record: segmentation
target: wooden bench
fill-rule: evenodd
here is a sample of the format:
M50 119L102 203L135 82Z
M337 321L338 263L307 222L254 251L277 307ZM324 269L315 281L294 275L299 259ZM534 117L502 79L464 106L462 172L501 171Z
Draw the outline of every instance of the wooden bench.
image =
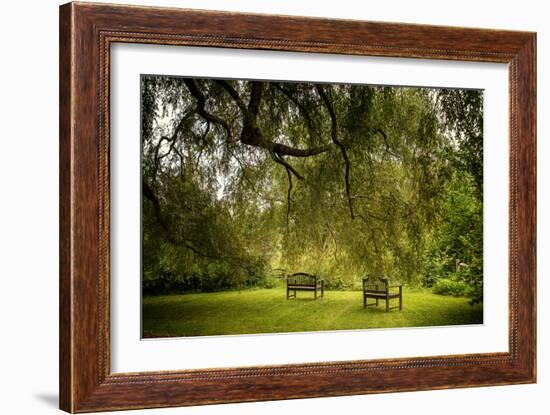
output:
M324 295L324 281L317 278L317 276L301 272L287 275L287 300L291 297L296 298L296 291L308 291L314 293L314 299L317 300L317 293L320 289L321 297L325 296ZM293 291L293 295L289 294Z
M402 285L394 285L390 286L387 278L379 278L369 277L363 279L363 302L364 308L374 305L378 306L380 300L386 300L386 313L391 309L398 308L402 310ZM399 299L399 306L390 307L390 299ZM376 299L375 303L368 304L367 299ZM398 288L397 292L390 290Z

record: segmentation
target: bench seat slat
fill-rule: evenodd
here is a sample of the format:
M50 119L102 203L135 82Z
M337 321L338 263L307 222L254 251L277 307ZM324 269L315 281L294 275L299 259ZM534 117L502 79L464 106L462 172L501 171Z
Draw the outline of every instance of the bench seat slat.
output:
M375 293L367 293L369 292L365 293L365 296L373 298L379 298L383 299L386 298L386 295L385 293L381 294ZM399 294L389 294L387 297L391 298L398 298L399 296Z

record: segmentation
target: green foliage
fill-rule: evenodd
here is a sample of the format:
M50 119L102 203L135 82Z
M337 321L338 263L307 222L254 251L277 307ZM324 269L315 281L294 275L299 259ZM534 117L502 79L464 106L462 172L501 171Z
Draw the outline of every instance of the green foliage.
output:
M474 180L459 170L455 172L445 187L445 197L441 206L443 221L441 226L432 236L432 248L426 257L424 285L429 287L437 283L441 279L459 282L467 286L474 303L482 301L483 295L483 226L482 203L476 196ZM457 268L457 260L464 265Z
M278 268L290 273L302 271L318 275L325 280L327 289L347 290L359 287L363 276L370 274L386 275L412 286L433 286L441 278L456 278L474 289L474 301L482 300L482 92L472 91L356 85L231 81L144 76L142 81L143 293L148 294L195 291L212 291L276 286L280 280L272 274ZM454 265L457 258L469 265L456 274Z
M452 160L454 165L470 175L473 178L478 197L481 198L483 190L483 94L476 90L442 89L437 96L441 106L441 114L443 121L442 125L445 131L452 136L458 145L458 151L452 155Z
M463 281L459 280L455 280L448 278L439 278L435 283L433 287L433 293L446 296L463 297L469 297L473 295L473 288Z

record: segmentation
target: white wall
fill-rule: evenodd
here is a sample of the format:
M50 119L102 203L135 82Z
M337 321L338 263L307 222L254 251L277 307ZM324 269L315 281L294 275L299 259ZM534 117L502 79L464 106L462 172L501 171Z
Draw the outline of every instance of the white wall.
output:
M57 412L57 328L58 184L58 127L58 63L57 0L27 1L5 2L2 6L2 56L0 87L0 270L0 377L1 388L0 412L14 414L25 413L40 414ZM544 278L550 271L548 256L550 232L548 220L550 190L542 184L550 178L549 121L541 115L548 114L549 86L543 83L545 68L549 62L550 13L545 10L545 2L532 0L488 2L465 0L452 2L432 1L393 1L361 2L350 0L327 1L267 0L253 2L244 0L134 1L132 3L241 11L481 27L538 31L538 93L539 181L538 232L539 236L538 283L539 300L550 291L549 284ZM131 413L186 414L218 414L343 413L356 414L370 412L405 410L409 413L436 414L492 413L509 414L535 409L549 403L550 369L548 323L550 319L548 302L539 301L539 345L539 384L514 386L271 402L145 411Z

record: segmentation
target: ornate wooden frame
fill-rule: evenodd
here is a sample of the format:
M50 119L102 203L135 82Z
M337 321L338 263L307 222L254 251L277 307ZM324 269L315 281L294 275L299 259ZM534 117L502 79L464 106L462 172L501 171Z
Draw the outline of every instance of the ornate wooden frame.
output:
M342 20L79 3L70 3L60 7L60 408L70 412L80 412L343 395L535 382L536 376L536 234L536 33ZM415 358L295 364L274 366L136 373L110 373L109 312L109 70L110 45L114 42L203 46L416 58L509 63L510 137L509 352Z

